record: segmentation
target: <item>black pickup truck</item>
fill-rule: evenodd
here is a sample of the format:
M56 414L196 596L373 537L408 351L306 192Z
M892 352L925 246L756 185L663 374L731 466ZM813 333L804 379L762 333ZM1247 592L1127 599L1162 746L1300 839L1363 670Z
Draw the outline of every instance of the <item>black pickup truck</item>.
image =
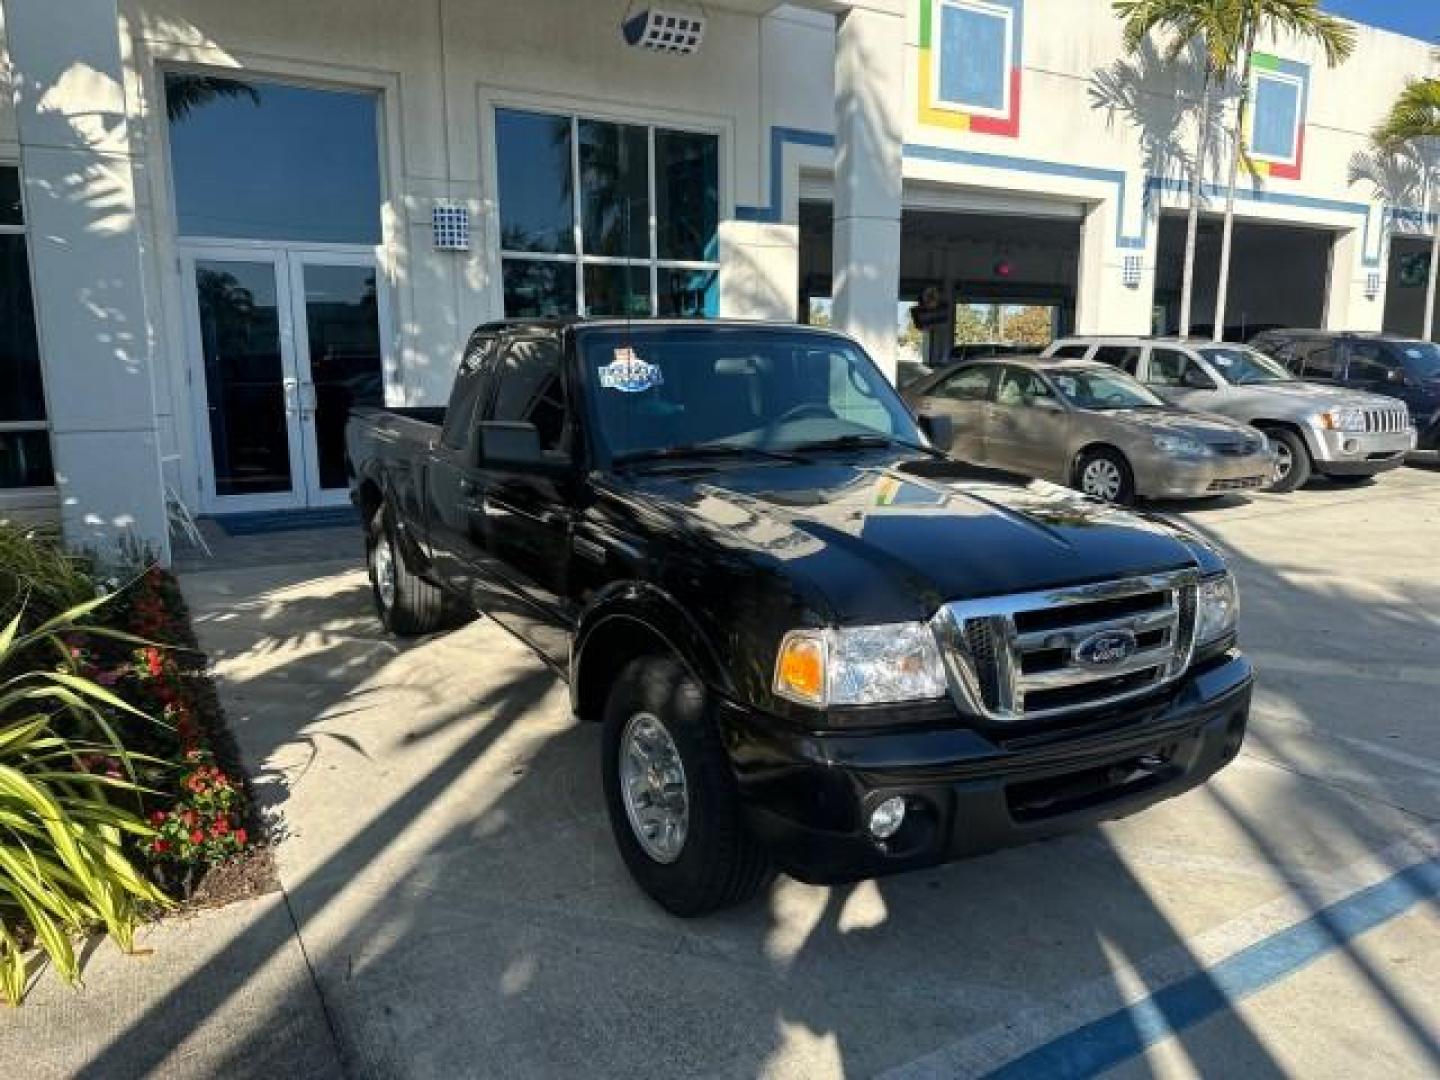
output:
M439 629L449 610L482 611L526 641L568 681L575 714L603 725L603 784L616 842L635 879L665 909L692 916L747 899L776 866L807 882L838 882L920 867L1125 815L1200 784L1237 755L1246 730L1253 670L1236 648L1234 582L1212 546L1175 526L1094 503L1068 490L948 459L946 420L913 417L872 361L848 338L822 330L774 325L650 321L492 323L476 330L463 354L448 410L357 410L347 431L353 498L363 517L375 603L389 630L404 635Z

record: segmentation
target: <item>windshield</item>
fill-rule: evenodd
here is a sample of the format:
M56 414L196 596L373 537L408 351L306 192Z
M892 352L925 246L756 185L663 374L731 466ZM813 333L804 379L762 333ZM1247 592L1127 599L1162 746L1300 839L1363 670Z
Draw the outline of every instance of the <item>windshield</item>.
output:
M1157 407L1164 404L1162 400L1137 381L1121 372L1077 367L1052 368L1048 373L1050 380L1064 399L1077 408L1088 410L1110 410Z
M777 452L828 442L884 441L923 444L924 438L894 389L865 354L842 338L810 331L713 326L638 326L582 329L577 340L598 449L617 457L714 444Z
M1422 380L1440 379L1440 345L1428 342L1407 342L1400 347L1405 357L1405 367L1411 375Z
M1278 362L1255 350L1244 346L1215 347L1200 348L1198 352L1232 385L1243 385L1270 382L1295 381L1294 376Z

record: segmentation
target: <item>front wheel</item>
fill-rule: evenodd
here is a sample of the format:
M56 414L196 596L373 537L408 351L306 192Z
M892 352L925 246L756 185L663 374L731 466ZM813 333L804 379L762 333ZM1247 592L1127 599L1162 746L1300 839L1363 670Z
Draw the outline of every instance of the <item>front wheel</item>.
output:
M1133 474L1125 458L1116 451L1106 448L1085 452L1077 466L1077 486L1083 493L1107 503L1127 504L1134 500L1135 488Z
M1265 431L1273 445L1275 452L1275 467L1271 483L1267 490L1276 493L1289 493L1303 486L1311 477L1312 465L1308 450L1302 438L1294 432L1284 429L1270 429Z
M684 918L702 915L749 900L770 878L769 860L744 825L737 787L703 688L676 659L653 655L637 659L623 669L610 692L605 709L602 742L603 781L611 827L624 862L639 886L667 911Z

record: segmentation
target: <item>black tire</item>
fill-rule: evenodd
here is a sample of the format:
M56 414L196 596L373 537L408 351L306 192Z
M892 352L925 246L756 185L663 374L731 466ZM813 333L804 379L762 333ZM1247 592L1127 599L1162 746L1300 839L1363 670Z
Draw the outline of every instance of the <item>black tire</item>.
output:
M1303 486L1311 479L1313 467L1308 449L1303 439L1293 431L1281 428L1262 429L1274 444L1281 457L1274 479L1266 489L1273 493L1290 493Z
M414 574L407 565L391 516L383 504L375 513L367 530L367 569L376 610L386 629L397 636L414 636L432 632L441 626L445 616L444 598L438 587ZM387 551L389 572L394 575L389 589L385 588L381 579L387 572Z
M1124 456L1119 452L1106 446L1085 451L1077 462L1075 472L1075 487L1085 493L1106 502L1127 506L1135 500L1135 486L1133 472ZM1091 477L1092 467L1097 472L1102 471L1115 482L1101 486L1098 476Z
M748 901L771 879L770 859L750 834L744 822L735 780L704 690L679 661L662 655L635 659L623 669L610 690L605 707L602 740L603 782L612 831L624 862L638 885L663 908L680 917L695 917ZM687 829L673 861L662 862L645 850L627 809L621 772L621 755L628 725L643 714L659 722L677 754L683 771Z

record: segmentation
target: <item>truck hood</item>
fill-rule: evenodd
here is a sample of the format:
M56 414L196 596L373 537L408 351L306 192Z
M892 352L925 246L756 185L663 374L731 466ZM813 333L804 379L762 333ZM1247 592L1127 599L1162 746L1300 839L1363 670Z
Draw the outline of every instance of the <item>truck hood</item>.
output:
M1345 388L1296 381L1292 382L1251 384L1235 386L1238 391L1263 395L1266 399L1290 401L1297 408L1311 407L1319 411L1338 406L1348 406L1371 409L1377 409L1395 406L1394 399L1371 393Z
M879 454L875 463L821 463L791 466L756 465L694 473L653 473L632 478L633 493L650 504L668 504L667 518L689 523L725 548L731 558L743 552L818 589L840 622L885 622L928 617L945 601L1036 590L1192 566L1219 569L1218 558L1192 537L1167 523L1105 506L1056 485L951 461L893 461Z
M1134 428L1158 434L1184 435L1209 445L1254 441L1258 448L1259 438L1254 429L1249 426L1216 414L1191 412L1170 408L1144 408L1102 411L1097 414Z

